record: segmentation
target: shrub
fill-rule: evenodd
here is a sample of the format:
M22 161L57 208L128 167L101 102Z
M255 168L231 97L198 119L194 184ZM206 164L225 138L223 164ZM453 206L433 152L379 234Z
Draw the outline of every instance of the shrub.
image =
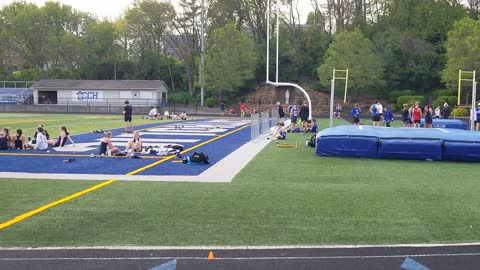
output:
M397 90L395 91L391 91L388 95L390 103L391 102L396 102L400 96L413 96L415 93L415 91L411 90Z
M172 102L178 104L188 105L190 97L187 91L177 91L169 94L168 98L169 102Z
M410 102L411 103L419 102L421 107L422 106L423 106L425 102L425 100L424 96L414 96Z
M458 98L457 96L448 96L447 99L447 103L451 106L453 106L457 104Z
M469 116L469 113L467 109L463 108L456 108L452 111L452 115L454 115L456 117L462 117Z
M415 97L408 95L406 96L401 96L397 98L397 107L403 107L403 104L408 103L406 104L410 104L410 101Z
M447 96L441 96L439 97L434 101L432 106L435 108L439 106L442 107L443 107L444 103L448 103Z
M453 96L457 94L457 90L453 89L440 89L442 90L437 90L433 91L434 96L437 98L441 97L442 96Z
M207 107L212 108L218 105L218 101L215 98L211 97L210 98L206 98L204 102L204 103Z

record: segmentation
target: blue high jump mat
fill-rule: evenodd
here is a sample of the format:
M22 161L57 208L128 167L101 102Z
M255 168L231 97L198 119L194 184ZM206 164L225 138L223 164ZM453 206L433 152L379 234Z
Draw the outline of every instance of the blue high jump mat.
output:
M468 128L468 124L461 120L457 119L433 119L432 123L432 127L435 128L439 128L458 129L467 130ZM421 120L420 127L424 127L425 120L423 117Z
M163 155L139 154L140 159L135 159L124 157L99 157L99 144L104 135L100 133L89 133L74 135L75 147L67 144L65 148L57 148L49 147L48 151L20 150L8 150L0 151L0 162L2 166L1 172L64 174L87 174L124 175L136 170L136 175L198 175L246 143L250 141L249 120L227 119L202 119L188 121L159 123L135 126L135 130L139 131L142 138L144 147L149 145L161 148L168 145L179 144L183 145L185 150L194 147L196 148L183 154L185 157L196 152L203 152L209 156L210 164L195 166L167 161L159 163L157 162L172 155ZM132 134L122 134L122 128L111 130L113 134L112 143L123 151L128 140L132 138ZM63 162L68 159L74 159L71 163ZM96 157L91 157L92 153ZM150 167L154 163L158 163Z
M316 140L316 154L319 156L336 156L361 157L387 159L428 160L471 161L480 162L480 132L475 132L458 129L451 129L433 128L429 129L421 128L393 128L366 126L339 126L320 131L317 135Z

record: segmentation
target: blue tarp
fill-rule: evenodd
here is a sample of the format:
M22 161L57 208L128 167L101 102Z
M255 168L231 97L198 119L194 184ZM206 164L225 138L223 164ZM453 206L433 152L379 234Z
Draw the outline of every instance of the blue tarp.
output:
M317 135L316 154L320 156L343 156L377 158L390 159L439 160L480 161L480 132L475 132L457 129L452 129L434 128L430 129L420 128L393 128L366 126L339 126L334 128L330 128L320 131Z
M433 119L432 123L432 127L435 128L440 128L459 129L465 130L468 128L468 124L461 120L455 119ZM424 119L421 119L421 127L424 127Z

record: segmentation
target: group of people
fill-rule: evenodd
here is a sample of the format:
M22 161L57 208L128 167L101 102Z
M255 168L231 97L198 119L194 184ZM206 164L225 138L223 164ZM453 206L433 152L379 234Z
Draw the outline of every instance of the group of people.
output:
M133 131L133 138L128 141L126 146L123 151L112 143L112 136L113 136L111 131L107 131L104 136L100 141L99 152L100 155L107 155L122 156L129 155L133 156L135 152L141 152L143 148L142 144L143 144L142 140L138 131Z
M441 117L445 119L448 119L450 115L450 109L447 103L444 104L443 108L438 107L434 110L431 105L426 105L422 111L419 102L409 105L403 103L402 116L403 127L409 127L418 128L420 127L422 116L425 120L424 128L432 128L433 120ZM381 103L377 100L370 106L369 111L372 117L373 126L381 126L385 124L388 128L390 125L393 120L393 114L390 107L383 107ZM360 117L361 109L357 102L351 112L354 125L360 125ZM479 123L479 130L480 128L480 121Z
M49 146L60 147L64 146L68 139L74 146L75 143L71 137L65 126L60 127L59 134L58 138L52 138L41 123L37 128L32 140L28 141L26 136L23 133L23 129L17 129L15 134L10 134L10 129L6 128L3 128L0 133L0 150L6 150L10 149L25 150L29 149L38 150L46 150Z
M288 117L291 121L290 127L288 131L295 132L304 132L302 133L311 132L318 132L318 127L317 123L315 119L309 119L310 111L309 113L309 108L306 102L300 107L300 110L298 110L297 105L294 104L289 106L287 110L288 115L286 115L280 102L277 102L277 109L280 121L276 125L274 128L274 133L271 139L285 139L287 131L285 126L284 119Z

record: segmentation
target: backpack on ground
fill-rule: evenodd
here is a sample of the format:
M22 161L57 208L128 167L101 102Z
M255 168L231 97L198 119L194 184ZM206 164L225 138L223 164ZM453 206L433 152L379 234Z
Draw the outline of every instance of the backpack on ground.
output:
M202 152L195 152L190 156L188 157L183 160L183 163L190 164L210 164L208 160L208 155L206 155Z
M316 145L316 135L311 135L313 136L309 139L311 140L307 140L307 145L311 147L315 147Z

